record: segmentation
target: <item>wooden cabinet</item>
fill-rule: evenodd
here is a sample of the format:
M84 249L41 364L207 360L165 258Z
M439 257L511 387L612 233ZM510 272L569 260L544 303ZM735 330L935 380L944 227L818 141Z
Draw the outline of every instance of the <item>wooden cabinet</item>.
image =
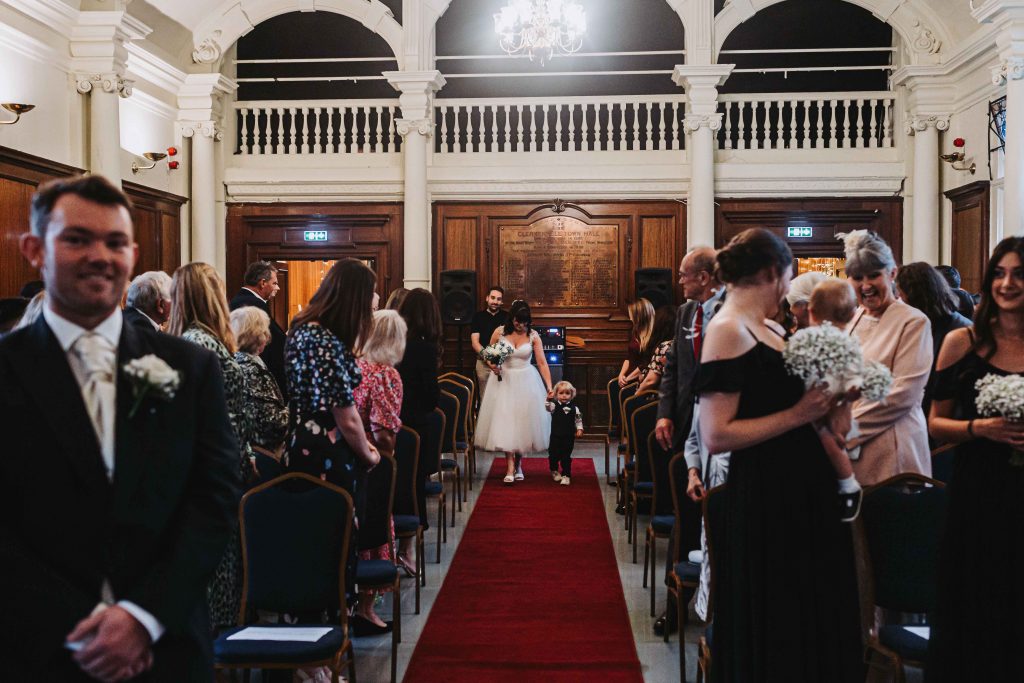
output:
M990 251L990 181L977 181L943 193L952 202L952 216L951 263L961 274L961 288L974 294L980 291Z

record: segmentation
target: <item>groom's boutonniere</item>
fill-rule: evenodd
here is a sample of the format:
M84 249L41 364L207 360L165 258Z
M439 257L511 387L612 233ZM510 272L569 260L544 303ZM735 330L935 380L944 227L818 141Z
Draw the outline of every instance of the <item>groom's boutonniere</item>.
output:
M164 401L171 401L180 385L181 378L180 373L169 366L165 361L153 354L134 359L124 365L123 370L132 384L134 401L129 413L129 418L133 418L145 397L151 395Z

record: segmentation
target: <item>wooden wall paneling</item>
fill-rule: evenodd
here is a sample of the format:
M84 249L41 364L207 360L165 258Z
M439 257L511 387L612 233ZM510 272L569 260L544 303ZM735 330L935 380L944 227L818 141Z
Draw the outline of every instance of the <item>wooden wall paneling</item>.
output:
M952 202L952 218L951 263L961 274L961 287L965 290L974 293L980 291L990 252L990 181L977 181L943 193Z
M123 189L132 201L134 208L132 215L135 231L135 238L139 246L139 256L133 275L148 271L159 270L172 274L180 264L181 207L188 200L183 197L130 182L123 182Z
M29 230L29 214L32 196L40 183L54 178L71 176L83 173L80 169L0 146L0 237L0 297L16 296L26 282L39 279L39 273L23 259L19 246L20 236Z
M674 273L679 261L673 261L677 252L676 243L677 222L674 217L664 217L642 216L640 231L640 257L639 268L670 268Z
M458 269L477 270L478 264L477 244L478 228L478 220L471 218L452 218L446 220L443 225L444 238L443 242L444 248L442 266L441 270L454 270Z

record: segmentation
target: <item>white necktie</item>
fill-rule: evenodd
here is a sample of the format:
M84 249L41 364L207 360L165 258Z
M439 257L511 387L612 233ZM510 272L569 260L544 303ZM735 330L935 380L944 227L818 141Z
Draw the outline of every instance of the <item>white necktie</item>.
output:
M116 386L114 382L114 374L116 366L116 349L101 335L91 332L87 332L79 337L72 346L72 350L79 362L81 373L81 391L98 439L109 479L113 478L115 416L116 404Z

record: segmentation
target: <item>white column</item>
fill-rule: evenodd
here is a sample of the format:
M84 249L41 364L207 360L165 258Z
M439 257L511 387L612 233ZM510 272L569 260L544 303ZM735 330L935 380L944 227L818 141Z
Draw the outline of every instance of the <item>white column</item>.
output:
M120 184L121 176L120 149L119 98L131 96L131 81L123 78L118 73L76 74L76 87L79 93L89 96L88 116L89 126L89 169L92 174L102 175L116 184Z
M433 125L429 119L410 120L398 119L396 123L397 131L403 138L404 162L404 287L410 289L418 287L430 289L431 275L430 220L427 187L427 159L428 141L432 133Z
M914 115L906 123L906 131L914 137L914 155L911 240L909 254L904 256L904 262L923 261L935 265L939 263L940 208L939 148L939 131L948 130L950 117L943 115Z
M690 136L688 147L691 173L687 220L688 247L699 246L714 246L715 213L714 190L715 181L714 162L716 135L722 124L722 114L690 114L684 118L684 128Z
M418 287L430 289L432 257L430 234L431 226L428 188L429 142L433 129L433 96L446 82L438 70L429 71L387 72L383 74L394 88L400 92L400 103L402 118L396 121L397 132L403 137L404 175L404 286L410 289Z
M205 262L217 266L217 232L215 179L216 175L214 141L220 137L214 122L204 122L180 123L183 137L191 138L191 206L192 260Z
M1021 205L1024 200L1024 129L1024 62L1024 57L1012 56L993 69L993 82L997 85L1006 84L1006 114L1004 162L1003 225L1005 236L1024 235L1024 210Z

